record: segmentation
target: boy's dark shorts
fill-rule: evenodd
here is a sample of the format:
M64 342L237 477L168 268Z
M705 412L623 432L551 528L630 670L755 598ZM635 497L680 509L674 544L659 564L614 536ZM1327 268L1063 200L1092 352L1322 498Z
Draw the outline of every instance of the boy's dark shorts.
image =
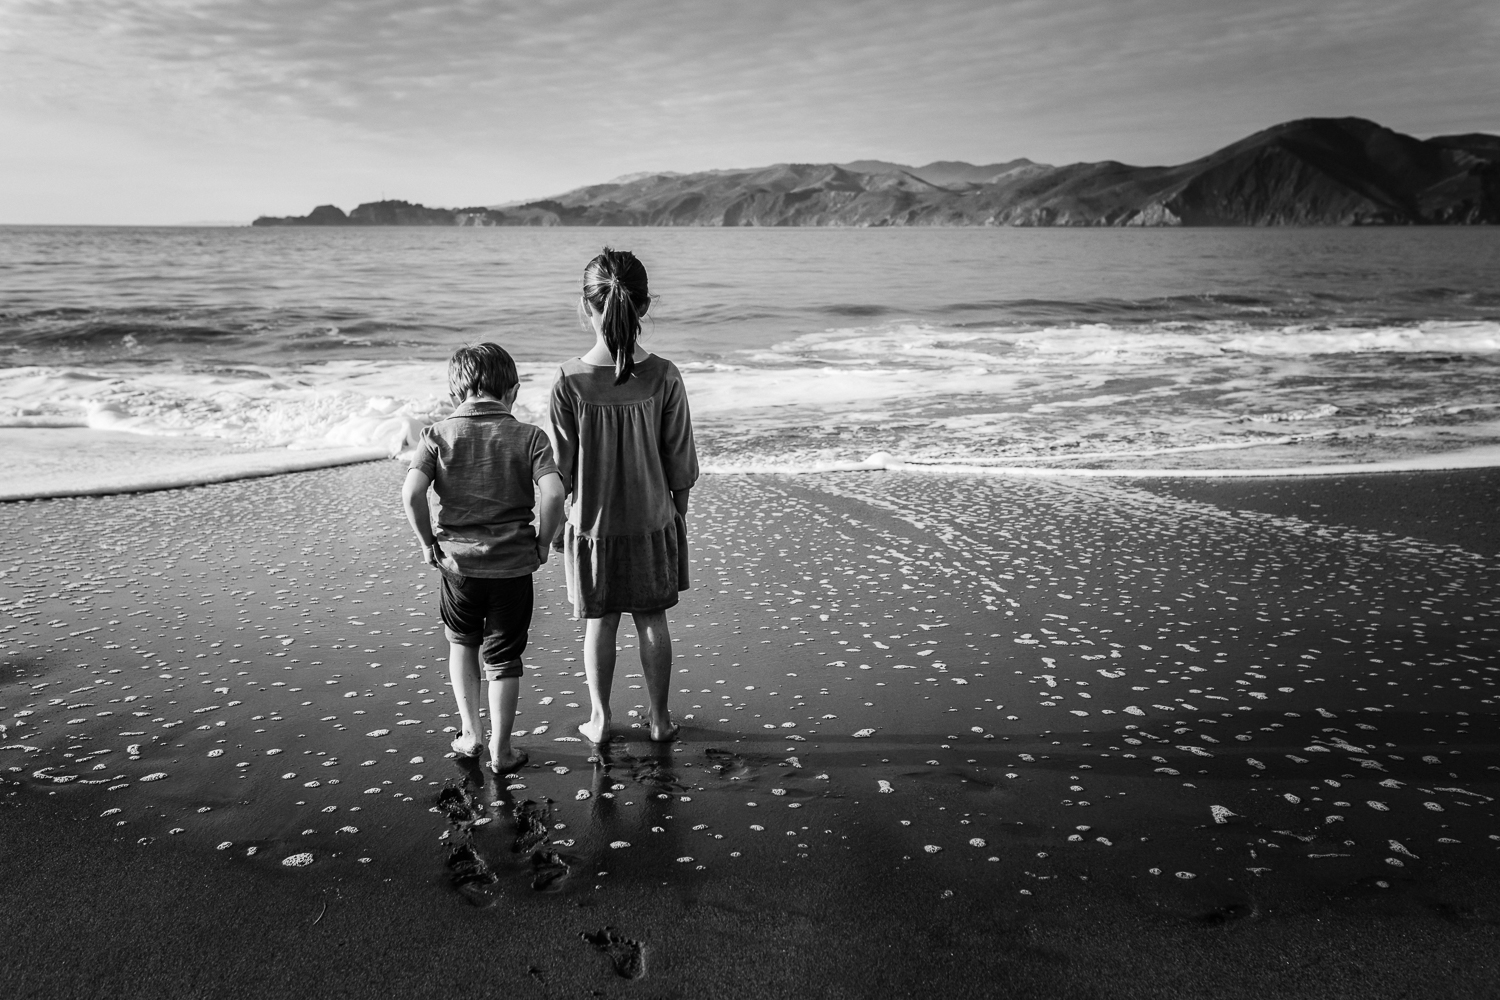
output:
M533 609L532 575L507 578L467 577L443 571L440 610L446 636L450 643L467 647L480 647L480 659L485 679L490 681L522 676L522 654L526 648Z

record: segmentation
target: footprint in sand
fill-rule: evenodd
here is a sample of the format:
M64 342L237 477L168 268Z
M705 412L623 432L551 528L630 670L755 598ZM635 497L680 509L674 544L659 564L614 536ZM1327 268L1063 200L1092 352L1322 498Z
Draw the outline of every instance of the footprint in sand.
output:
M517 853L528 853L538 847L547 838L552 818L550 799L543 799L540 803L529 799L515 804L514 817L517 826L513 850Z
M493 904L496 892L493 888L499 878L465 835L465 840L450 847L447 863L455 889L473 905L483 907Z
M644 943L625 937L612 927L607 926L601 930L591 933L585 932L580 935L581 939L609 958L616 973L624 979L642 979L646 973L646 948Z
M471 904L478 907L485 907L494 903L498 890L494 888L499 879L491 867L474 846L472 838L472 829L484 820L482 803L468 790L450 782L439 792L434 801L435 808L445 814L451 825L444 838L453 837L446 862L454 888Z
M1198 919L1200 923L1209 926L1221 926L1241 920L1257 916L1259 911L1253 905L1245 903L1232 903L1200 915Z
M534 873L531 884L532 889L538 891L558 891L562 889L566 878L578 865L577 859L563 855L553 849L543 849L534 852L531 856L531 865Z

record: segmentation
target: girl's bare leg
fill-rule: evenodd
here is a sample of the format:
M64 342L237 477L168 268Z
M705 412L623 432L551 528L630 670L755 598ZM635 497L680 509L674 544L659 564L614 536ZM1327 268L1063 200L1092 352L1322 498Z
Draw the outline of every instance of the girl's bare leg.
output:
M671 721L668 705L673 657L671 640L665 612L661 611L637 613L633 616L639 639L640 660L647 688L649 703L647 718L650 730L650 738L655 741L669 741L675 737L680 727Z
M587 619L584 646L585 667L591 702L591 718L578 726L579 732L595 744L608 741L611 723L610 700L616 661L616 638L620 615L616 613L593 619Z
M475 746L474 754L478 752L477 747L482 741L482 725L480 715L480 683L479 648L450 643L450 679L462 725L462 741Z
M521 762L522 756L511 748L511 739L519 689L519 678L510 677L489 681L489 708L492 730L489 745L490 761L498 774L515 767Z

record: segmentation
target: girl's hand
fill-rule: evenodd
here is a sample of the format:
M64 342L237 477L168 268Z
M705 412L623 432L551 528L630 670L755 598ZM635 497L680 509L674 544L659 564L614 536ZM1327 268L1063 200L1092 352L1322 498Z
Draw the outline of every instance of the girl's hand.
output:
M423 549L423 560L430 567L437 568L444 554L437 542L435 542Z

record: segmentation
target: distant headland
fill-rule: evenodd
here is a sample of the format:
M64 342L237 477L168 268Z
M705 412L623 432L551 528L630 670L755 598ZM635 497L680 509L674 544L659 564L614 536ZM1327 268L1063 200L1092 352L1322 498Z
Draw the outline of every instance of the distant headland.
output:
M1177 166L1141 167L1110 161L1053 166L1021 159L984 166L943 160L920 167L870 160L839 164L781 164L755 169L633 175L523 204L447 209L391 200L362 204L347 214L333 205L318 206L307 216L257 218L254 226L1191 226L1500 225L1500 136L1479 133L1418 139L1358 118L1296 120L1266 129L1197 160Z

